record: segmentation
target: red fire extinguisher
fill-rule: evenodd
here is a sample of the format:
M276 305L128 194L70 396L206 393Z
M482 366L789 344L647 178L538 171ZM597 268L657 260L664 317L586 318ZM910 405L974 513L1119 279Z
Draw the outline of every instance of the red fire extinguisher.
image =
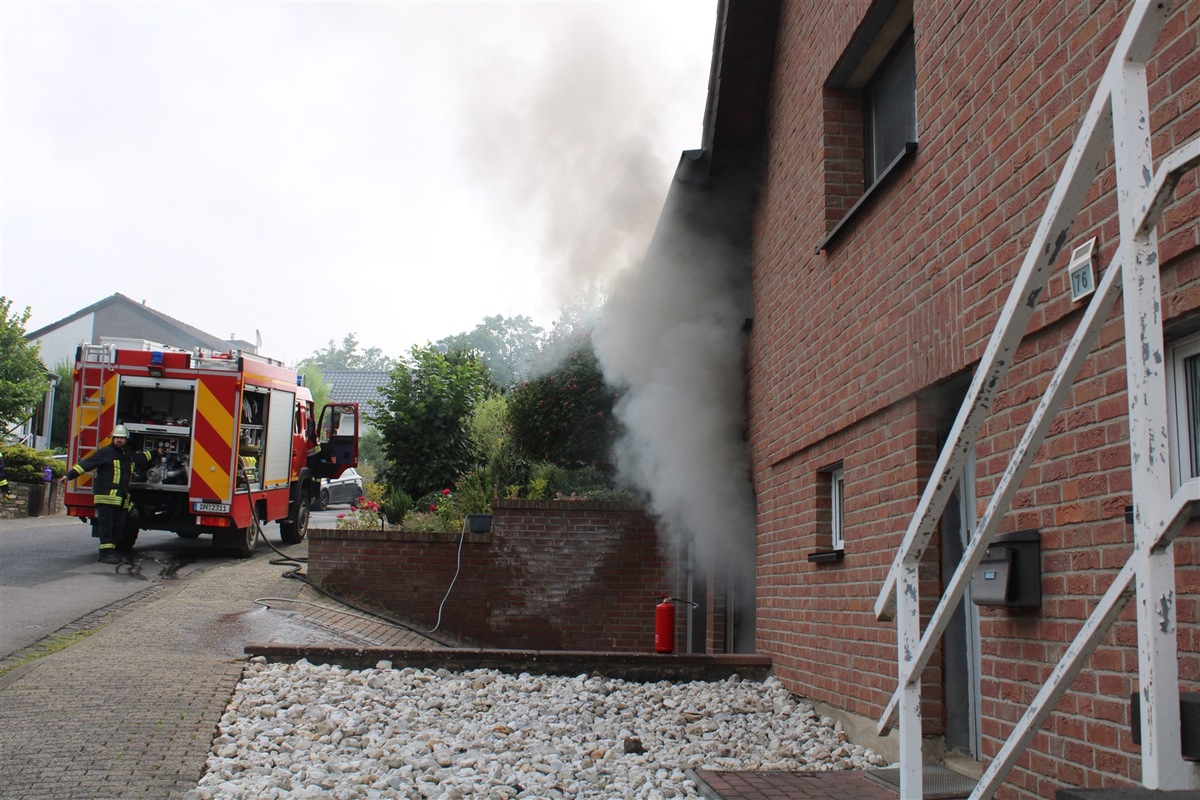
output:
M655 607L655 625L654 648L656 653L673 653L675 644L675 610L670 597L666 593L661 593L662 601Z
M671 597L664 593L657 593L663 599L655 606L655 625L654 648L656 653L673 653L675 646L675 609L673 603L682 601L698 608L698 604L691 601Z

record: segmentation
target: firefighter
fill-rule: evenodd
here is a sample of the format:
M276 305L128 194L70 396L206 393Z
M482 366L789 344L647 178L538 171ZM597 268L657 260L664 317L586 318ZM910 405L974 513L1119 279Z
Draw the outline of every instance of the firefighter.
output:
M67 470L62 480L65 489L66 480L75 479L94 469L93 498L96 515L95 525L99 540L99 562L109 564L119 564L122 560L116 551L116 538L124 529L131 504L128 487L135 467L145 469L151 461L151 453L135 451L127 447L128 431L124 425L117 425L113 430L110 444L102 447Z
M5 462L3 453L0 453L0 496L7 494L8 488L8 482L6 476Z
M320 452L321 448L318 440L316 427L314 419L314 406L310 403L306 405L306 417L307 421L304 427L306 443L306 456L311 465Z

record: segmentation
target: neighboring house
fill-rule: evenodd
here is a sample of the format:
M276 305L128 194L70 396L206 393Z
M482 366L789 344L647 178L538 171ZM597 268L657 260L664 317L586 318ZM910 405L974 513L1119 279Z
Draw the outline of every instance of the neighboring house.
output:
M331 370L322 372L322 376L329 386L329 401L334 402L352 402L358 404L360 411L360 419L368 423L374 411L373 402L382 401L381 390L386 384L390 373L386 371L366 370Z
M747 263L753 290L753 322L746 325L746 427L756 505L755 642L785 686L842 720L854 740L870 741L897 688L898 662L917 642L897 646L898 623L875 612L888 581L905 580L926 622L965 551L1088 304L1071 298L1067 267L1074 248L1097 236L1096 280L1111 270L1121 239L1114 162L1149 140L1156 161L1200 136L1200 21L1192 4L943 0L857 0L849 3L721 1L702 150L683 161L671 191L723 211L719 230ZM1150 519L1196 500L1200 417L1200 190L1194 169L1182 179L1158 227L1149 310L1128 328L1147 339L1127 343L1122 303L1108 317L994 533L1037 531L1041 550L1022 556L1041 601L1026 608L974 604L970 589L916 685L919 723L874 743L894 754L906 731L928 759L942 746L976 774L996 760L1044 682L1073 655L1069 645L1120 573ZM1045 798L1064 787L1200 788L1200 763L1179 760L1178 718L1168 702L1149 715L1160 746L1150 753L1130 702L1200 690L1200 522L1192 517L1154 572L1160 595L1146 585L1105 635L998 789L999 798ZM1015 315L1031 315L1021 347L1003 357L999 379L978 388L991 407L955 481L919 569L890 570L971 386L1005 306L1128 18L1166 14L1148 59L1149 114L1136 113L1137 93L1119 95L1112 106L1136 109L1119 134L1150 130L1078 160L1087 169L1099 162L1098 178L1067 197L1083 205L1072 226L1047 225L1052 237L1028 261L1047 260L1047 287L1020 296ZM1145 400L1139 388L1130 425L1126 351L1134 374L1164 370L1168 390ZM714 233L711 221L669 201L663 214L700 237ZM1138 188L1153 171L1132 161ZM1088 119L1111 127L1102 112Z
M252 353L258 352L255 345L241 340L225 339L212 335L117 293L78 311L63 319L28 333L26 340L40 342L42 362L51 370L62 362L73 363L77 347L82 343L100 343L105 339L141 339L187 350L198 348L216 351L237 349Z
M56 391L62 391L64 387L58 387L59 375L51 370L46 370L43 362L42 366L46 381L46 389L39 406L27 409L28 416L11 429L1 431L0 441L13 442L39 449L49 449L53 418L54 399Z

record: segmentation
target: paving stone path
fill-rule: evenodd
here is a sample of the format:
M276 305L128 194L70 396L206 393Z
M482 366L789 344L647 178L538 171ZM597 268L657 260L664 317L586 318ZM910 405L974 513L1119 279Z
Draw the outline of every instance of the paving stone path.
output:
M243 671L245 643L275 640L315 644L406 644L415 637L382 624L355 621L349 634L340 629L336 615L310 606L274 601L268 609L253 601L260 597L321 599L301 582L282 578L287 568L270 562L275 554L262 546L251 560L219 562L183 580L162 582L60 629L50 640L71 634L82 636L63 650L25 661L39 650L37 643L0 662L0 672L19 663L0 679L0 796L33 800L56 800L60 798L181 798L196 786L205 764L215 730ZM305 544L287 550L303 556Z

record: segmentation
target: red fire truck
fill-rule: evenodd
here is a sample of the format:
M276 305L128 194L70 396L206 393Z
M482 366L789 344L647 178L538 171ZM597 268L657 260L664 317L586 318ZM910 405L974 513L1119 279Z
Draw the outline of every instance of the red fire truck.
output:
M77 349L71 396L69 463L74 464L110 441L113 428L120 423L129 431L129 446L153 454L151 465L131 478L132 509L126 529L116 535L117 550L131 550L140 530L165 530L190 539L206 533L241 558L253 554L259 525L278 520L283 543L299 543L307 534L310 511L323 478L334 478L357 463L358 405L340 402L326 405L315 420L312 396L295 371L275 360L236 350L226 352L188 351L139 340L106 340L101 344L83 344ZM94 521L91 474L70 481L64 499L70 515Z

